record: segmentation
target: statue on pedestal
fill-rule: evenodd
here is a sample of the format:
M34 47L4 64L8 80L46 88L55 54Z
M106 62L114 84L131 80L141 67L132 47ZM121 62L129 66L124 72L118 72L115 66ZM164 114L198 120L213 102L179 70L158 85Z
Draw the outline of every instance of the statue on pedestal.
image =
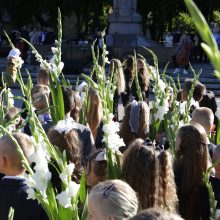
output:
M113 9L114 9L113 13L111 17L114 19L116 19L120 20L120 18L124 18L123 19L127 18L127 20L139 19L140 20L141 18L139 14L137 12L136 14L137 4L137 0L114 0L113 3L114 4Z

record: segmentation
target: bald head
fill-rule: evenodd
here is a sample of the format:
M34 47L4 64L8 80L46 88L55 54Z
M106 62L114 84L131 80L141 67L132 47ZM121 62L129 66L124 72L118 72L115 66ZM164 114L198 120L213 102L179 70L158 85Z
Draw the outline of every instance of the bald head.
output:
M18 155L16 147L12 140L7 135L0 137L0 171L5 174L6 171L7 173L9 168L11 173L15 173L17 172L18 174L23 171L24 171L21 160ZM30 137L25 134L21 133L14 133L12 136L15 138L22 150L27 159L34 150L34 148L31 140Z
M211 109L210 109L206 107L198 107L200 108L196 108L193 112L192 117L192 122L197 123L203 126L207 134L209 133L213 125L214 121L214 115Z

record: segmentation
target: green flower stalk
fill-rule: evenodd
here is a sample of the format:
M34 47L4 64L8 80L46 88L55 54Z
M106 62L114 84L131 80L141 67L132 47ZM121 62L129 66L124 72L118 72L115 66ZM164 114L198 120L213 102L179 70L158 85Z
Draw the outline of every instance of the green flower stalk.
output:
M136 90L137 88L137 93L139 101L143 101L143 96L141 92L141 89L138 77L137 62L137 56L135 51L134 54L134 65L135 77L134 81L135 79Z
M102 66L99 65L99 49L96 54L94 49L95 41L93 44L91 49L92 51L93 61L94 65L92 73L95 74L96 80L97 78L97 83L93 81L92 76L88 76L84 74L82 74L88 84L98 92L102 101L103 119L103 124L104 137L103 141L107 147L106 151L108 166L108 174L110 179L120 178L121 171L121 167L119 157L116 151L119 147L124 146L123 140L119 137L117 133L119 130L119 124L113 121L113 97L116 87L117 77L113 67L113 69L110 75L108 83L106 83L105 74L105 69L106 63L109 63L107 56L108 52L106 50L106 46L104 41L104 37L105 33L103 31L102 36L102 52L101 56L102 60Z
M14 218L14 209L11 207L10 207L8 216L8 220L13 220Z
M64 66L64 64L61 60L62 34L62 19L60 10L58 7L58 39L55 43L56 47L52 47L53 56L49 63L45 60L44 61L42 57L31 43L26 40L22 38L22 40L28 44L36 58L37 61L40 62L40 66L45 69L50 73L49 78L49 86L51 94L53 107L50 109L50 113L52 118L53 124L57 124L58 120L63 120L65 117L64 105L62 91L62 86L69 86L68 82L61 73ZM62 81L61 79L62 84L60 84L59 76L60 77L61 75Z
M181 116L183 116L183 120L184 124L186 124L190 122L189 114L190 114L191 103L193 99L193 95L195 87L199 80L199 78L201 74L202 70L201 70L196 74L193 68L191 67L193 66L190 66L194 76L191 88L189 92L189 95L188 95L185 107L185 111L183 115Z
M220 80L220 53L218 49L218 46L210 28L207 22L199 9L196 5L192 0L184 0L185 3L191 15L193 21L201 37L205 43L202 43L201 45L215 69L214 73Z
M185 3L192 17L192 19L201 37L205 43L200 44L206 53L210 61L213 65L215 69L214 73L220 80L220 51L218 50L218 46L214 37L207 22L199 9L196 5L192 0L184 0ZM216 212L216 206L214 194L213 190L210 183L209 182L209 174L211 170L214 167L215 163L211 168L210 167L204 175L204 181L207 187L209 194L210 204L211 218L213 219L217 219ZM217 129L217 135L219 141L220 139L220 131L218 127Z
M150 66L146 63L149 72L150 72L153 85L153 88L155 99L150 106L151 112L150 134L150 138L153 142L156 138L156 136L159 131L160 127L161 129L161 124L169 110L169 102L168 104L169 99L169 95L170 91L169 86L170 88L169 83L167 85L160 77L158 65L158 61L157 57L153 51L146 48L145 49L152 55L154 62L154 67Z

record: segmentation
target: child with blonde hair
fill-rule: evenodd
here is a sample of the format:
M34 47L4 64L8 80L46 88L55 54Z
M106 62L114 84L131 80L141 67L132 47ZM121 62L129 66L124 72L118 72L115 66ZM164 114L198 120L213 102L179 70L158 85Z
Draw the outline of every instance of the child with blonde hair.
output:
M14 220L31 220L39 220L48 219L46 215L42 209L38 204L36 200L28 200L26 192L28 188L25 178L23 176L25 169L23 168L21 160L17 152L16 146L9 137L5 135L0 138L0 173L3 173L5 175L0 181L0 213L1 219L8 220L8 213L11 206L15 210L14 215ZM24 154L27 159L34 151L34 147L30 138L26 135L22 133L14 133L13 136L20 146Z
M88 206L88 210L89 212L87 220L125 220L133 216L137 213L138 209L138 200L136 194L132 188L126 183L120 180L110 180L100 183L93 188L89 195Z
M205 130L207 135L207 141L210 157L212 158L213 153L216 147L216 145L210 142L209 138L208 137L213 128L214 122L214 115L211 109L210 109L206 107L199 107L195 109L192 114L192 118L191 122L193 123L197 123L201 125Z
M133 217L129 219L132 220L183 220L180 216L175 213L173 213L169 211L163 209L157 208L151 208L142 211Z

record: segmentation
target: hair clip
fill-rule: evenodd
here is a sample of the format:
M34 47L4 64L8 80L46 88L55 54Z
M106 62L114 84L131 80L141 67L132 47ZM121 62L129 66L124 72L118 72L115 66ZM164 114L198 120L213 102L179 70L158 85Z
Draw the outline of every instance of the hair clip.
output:
M95 161L107 161L106 150L105 149L101 151L100 151L97 156L96 155Z
M148 137L144 142L143 144L146 146L153 146L153 143Z
M103 199L108 198L109 195L111 191L112 191L114 187L114 183L112 184L105 189L102 195L102 197Z

